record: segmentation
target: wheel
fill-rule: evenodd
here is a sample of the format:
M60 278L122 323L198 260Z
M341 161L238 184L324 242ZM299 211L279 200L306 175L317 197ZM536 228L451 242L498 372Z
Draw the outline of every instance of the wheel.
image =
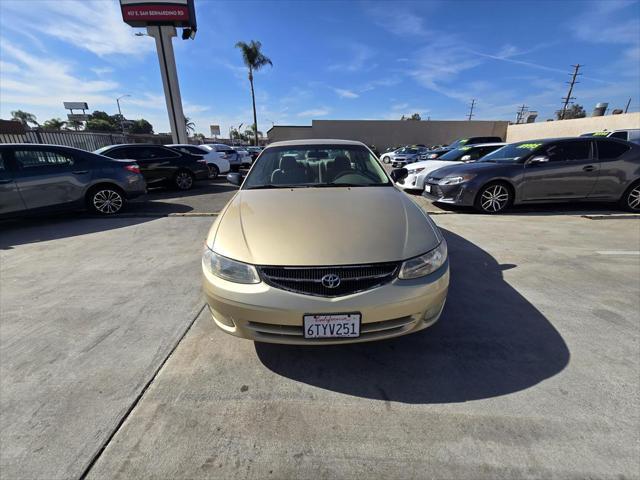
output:
M87 197L87 202L89 209L95 213L102 215L111 215L116 214L121 211L125 203L123 195L120 190L114 187L104 186L92 190Z
M624 209L628 211L635 212L640 212L640 181L636 181L635 183L630 186L622 197L620 201L620 206Z
M494 214L502 212L510 206L513 200L513 195L508 187L502 183L491 183L483 187L477 194L474 207L483 213Z
M209 173L209 177L213 179L217 178L220 172L219 173L219 168L214 164L210 164L208 165Z
M386 164L390 163L390 160L388 156L383 156L382 160L383 162L384 163L388 163Z
M184 191L189 190L193 187L194 181L194 175L190 172L186 170L179 170L174 177L174 185L180 190Z

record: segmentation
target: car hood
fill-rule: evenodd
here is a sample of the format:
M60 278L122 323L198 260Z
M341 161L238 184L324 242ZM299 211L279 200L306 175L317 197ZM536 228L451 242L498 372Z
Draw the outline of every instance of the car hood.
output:
M309 188L256 190L239 190L209 233L207 244L221 255L255 265L300 265L304 266L360 264L404 260L424 253L436 247L442 238L436 226L408 196L393 187L376 187Z
M516 167L520 167L523 165L515 163L472 162L470 163L456 162L456 165L446 166L433 171L430 176L433 176L437 178L441 178L447 175L455 174L476 173L474 174L501 172L505 170L510 170Z
M426 174L443 167L459 165L463 164L462 162L454 161L448 161L433 159L435 160L427 160L414 163L410 165L408 169L410 174L415 174L415 170L420 168L425 169L418 173L422 175Z

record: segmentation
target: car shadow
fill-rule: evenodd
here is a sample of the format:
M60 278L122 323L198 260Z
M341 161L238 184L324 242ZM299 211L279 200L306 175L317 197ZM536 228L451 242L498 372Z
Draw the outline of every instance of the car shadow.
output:
M499 396L526 389L562 371L569 362L570 353L561 336L540 312L503 279L503 271L517 266L500 264L484 250L456 234L443 230L449 246L451 271L451 280L447 303L440 321L429 329L399 338L378 342L337 346L291 346L255 343L258 358L270 370L285 377L321 388L354 396L406 403L438 403L461 402Z
M220 178L195 182L192 189L185 191L181 191L174 188L164 187L154 187L149 189L146 199L152 201L166 199L172 199L212 194L237 190L238 187L227 182L223 176L218 177Z
M83 211L76 211L34 215L14 219L0 220L0 250L7 250L19 245L71 237L131 226L151 221L171 214L191 212L191 207L179 204L160 202L145 202L137 204L142 210L136 209L136 204L130 203L126 205L121 214L110 216L99 216Z

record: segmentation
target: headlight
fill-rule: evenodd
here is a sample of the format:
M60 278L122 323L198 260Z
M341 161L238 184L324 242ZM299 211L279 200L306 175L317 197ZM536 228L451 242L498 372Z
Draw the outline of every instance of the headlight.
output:
M424 168L418 168L414 169L408 169L408 174L413 175L411 174L416 174L424 170Z
M217 254L205 246L202 258L203 267L212 274L226 280L237 283L248 284L260 283L260 279L255 266L233 260Z
M413 258L406 261L402 264L399 275L399 279L413 279L427 275L433 272L442 266L445 262L447 258L447 247L446 243L444 240L434 249L418 257Z
M441 179L438 183L441 185L454 185L463 183L469 181L477 175L465 174L463 175L455 175L447 176Z

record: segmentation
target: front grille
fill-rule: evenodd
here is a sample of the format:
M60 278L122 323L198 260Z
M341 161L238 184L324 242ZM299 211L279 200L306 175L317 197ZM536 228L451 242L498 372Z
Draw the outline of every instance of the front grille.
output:
M396 277L400 265L399 261L391 263L345 266L309 267L293 267L263 266L258 268L263 281L276 288L307 295L330 297L343 296L371 289L390 282ZM328 275L337 275L341 280L337 287L331 288L322 283L322 278Z

